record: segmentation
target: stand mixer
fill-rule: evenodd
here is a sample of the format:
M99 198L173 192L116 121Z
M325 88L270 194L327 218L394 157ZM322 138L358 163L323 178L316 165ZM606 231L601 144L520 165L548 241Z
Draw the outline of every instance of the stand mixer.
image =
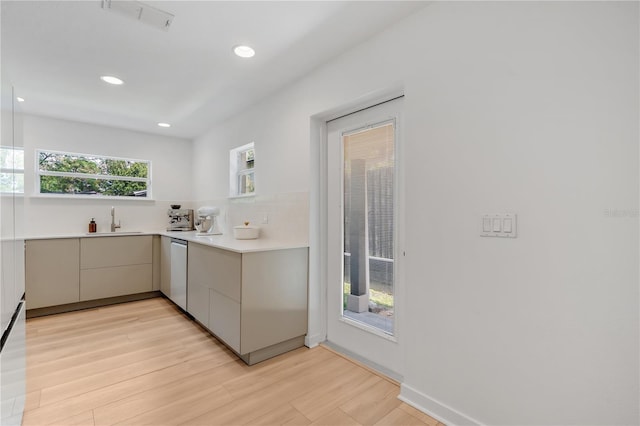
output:
M220 213L220 209L217 207L208 206L204 206L197 209L197 216L194 222L197 231L196 236L211 235L221 235L222 233L218 225L216 218Z

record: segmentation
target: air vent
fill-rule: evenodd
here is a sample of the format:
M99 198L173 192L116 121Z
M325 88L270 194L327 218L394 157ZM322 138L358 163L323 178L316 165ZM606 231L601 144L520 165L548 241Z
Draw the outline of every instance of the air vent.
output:
M106 10L111 10L130 17L144 23L167 32L174 18L174 15L140 2L136 1L122 1L102 0L102 8Z

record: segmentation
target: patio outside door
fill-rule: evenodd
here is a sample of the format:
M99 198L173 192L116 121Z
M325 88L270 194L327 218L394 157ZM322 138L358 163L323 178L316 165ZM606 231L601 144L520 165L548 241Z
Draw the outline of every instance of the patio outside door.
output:
M379 367L385 372L398 379L402 376L402 359L398 309L402 309L401 285L402 259L398 257L400 206L402 201L399 149L399 126L403 97L327 122L327 129L327 257L327 338L328 342Z

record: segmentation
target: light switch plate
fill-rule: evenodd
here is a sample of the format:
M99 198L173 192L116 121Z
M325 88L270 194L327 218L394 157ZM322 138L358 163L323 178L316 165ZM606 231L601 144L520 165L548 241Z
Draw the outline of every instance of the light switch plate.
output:
M504 213L500 214L486 214L482 216L481 225L480 236L485 237L516 238L517 236L517 215L512 213Z

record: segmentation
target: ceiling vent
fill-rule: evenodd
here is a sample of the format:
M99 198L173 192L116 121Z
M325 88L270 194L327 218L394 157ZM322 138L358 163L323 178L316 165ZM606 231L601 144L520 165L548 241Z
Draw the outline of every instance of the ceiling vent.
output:
M102 0L102 8L106 10L111 10L130 17L164 31L168 31L174 17L174 15L140 2L136 1L122 1Z

